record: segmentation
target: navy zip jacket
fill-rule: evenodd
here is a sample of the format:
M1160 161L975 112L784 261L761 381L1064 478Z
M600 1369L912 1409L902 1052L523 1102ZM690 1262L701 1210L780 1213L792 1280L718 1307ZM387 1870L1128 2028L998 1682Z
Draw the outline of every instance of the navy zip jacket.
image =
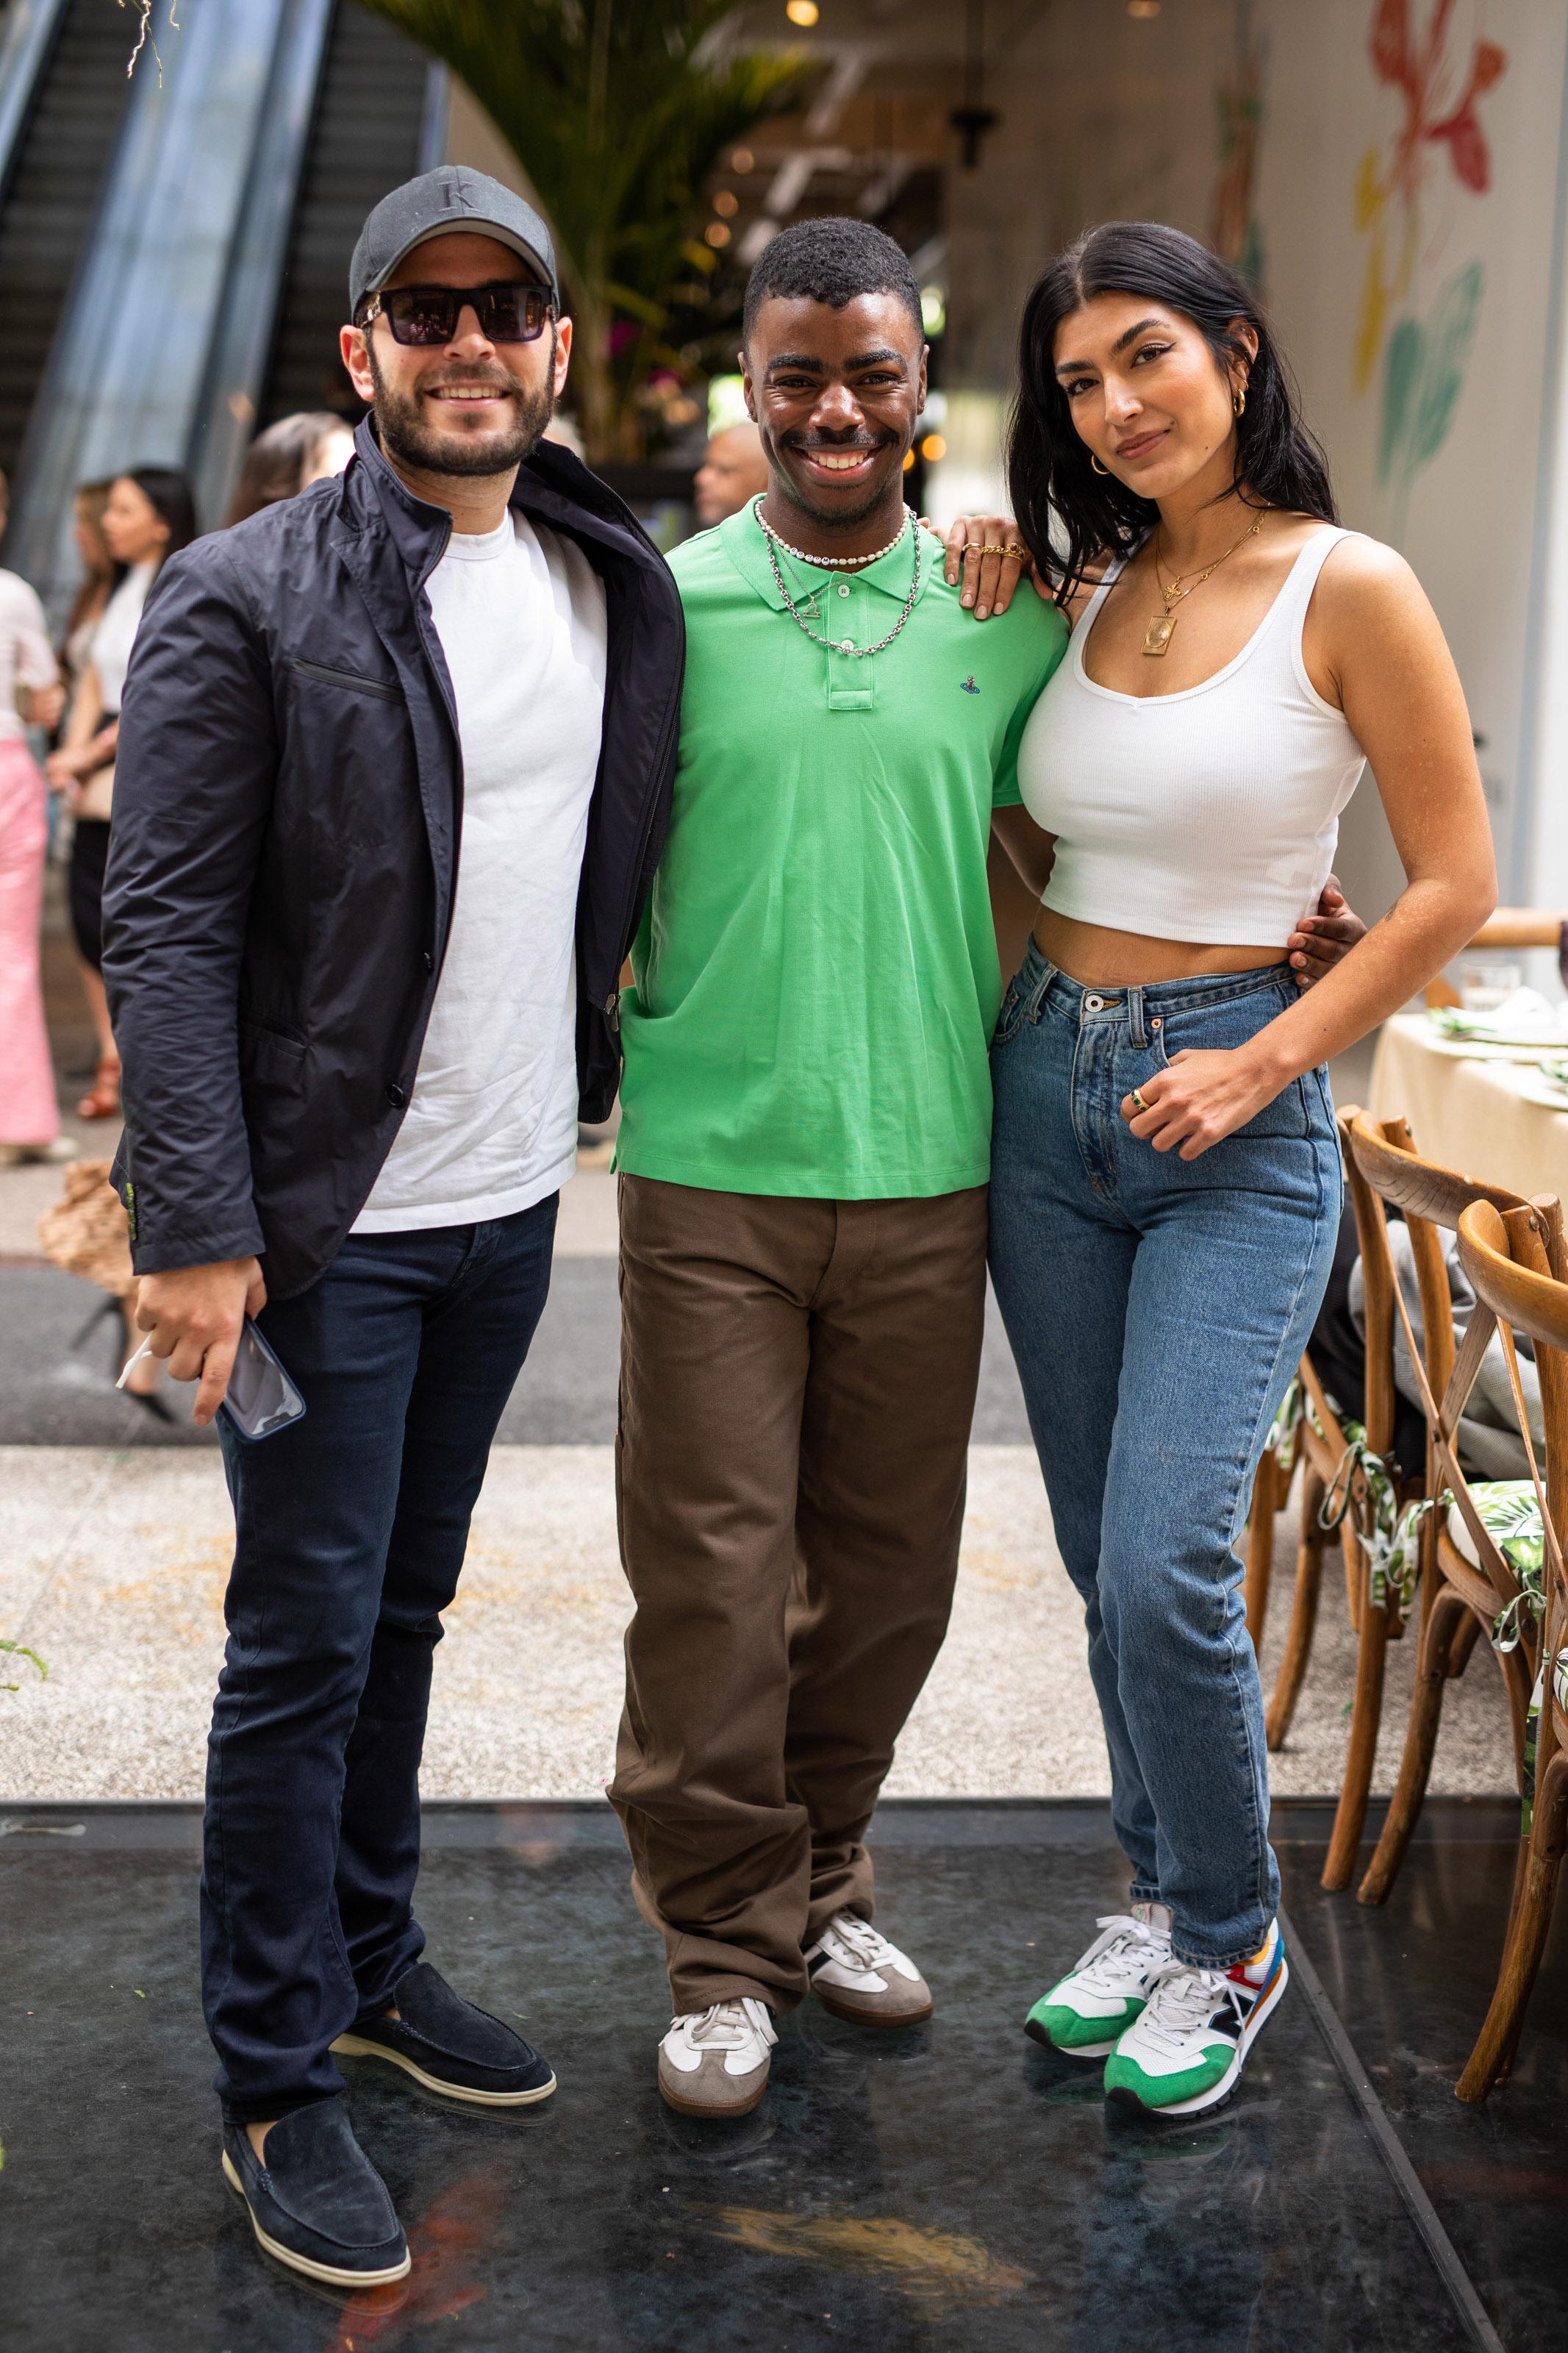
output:
M412 495L387 465L367 419L347 473L193 545L164 565L145 607L123 695L105 909L104 975L121 1065L126 1134L115 1166L139 1274L258 1254L274 1298L304 1291L328 1265L370 1194L412 1092L457 891L463 780L453 695L424 586L448 543L449 515ZM608 638L603 744L589 818L576 919L579 1082L584 1119L605 1118L618 1085L617 984L668 824L685 641L673 577L623 504L567 450L545 442L520 470L512 507L576 542L605 583Z

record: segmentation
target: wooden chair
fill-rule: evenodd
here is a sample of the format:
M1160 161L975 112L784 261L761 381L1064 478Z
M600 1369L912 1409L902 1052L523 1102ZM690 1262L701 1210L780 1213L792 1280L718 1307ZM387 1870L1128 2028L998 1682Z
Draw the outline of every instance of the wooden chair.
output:
M1284 1746L1310 1660L1316 1627L1324 1554L1332 1532L1323 1527L1320 1514L1348 1450L1348 1441L1309 1355L1304 1356L1297 1370L1299 1419L1260 1457L1249 1512L1245 1569L1244 1595L1247 1629L1259 1655L1271 1591L1276 1519L1286 1506L1300 1470L1302 1493L1291 1619L1279 1675L1266 1708L1266 1744L1271 1752ZM1353 1567L1348 1555L1354 1543L1353 1522L1348 1512L1339 1527L1340 1545L1346 1552L1347 1589L1353 1585Z
M1460 2099L1478 2104L1510 2070L1550 1923L1568 1828L1568 1588L1562 1547L1568 1526L1568 1270L1561 1219L1542 1215L1546 1204L1535 1203L1527 1210L1500 1213L1481 1203L1464 1212L1458 1228L1460 1258L1477 1296L1476 1320L1487 1328L1526 1333L1534 1343L1546 1438L1544 1476L1537 1463L1509 1343L1515 1398L1542 1525L1542 1675L1527 1843L1512 1901L1497 1987L1481 2032L1457 2089Z
M1468 944L1468 953L1511 949L1543 948L1557 951L1564 965L1564 982L1568 984L1568 918L1556 912L1533 909L1498 908ZM1458 1005L1459 994L1440 975L1426 986L1423 997L1428 1008Z
M1363 1113L1352 1126L1351 1150L1356 1167L1378 1202L1378 1216L1367 1238L1401 1321L1405 1322L1388 1244L1385 1205L1403 1211L1416 1272L1425 1335L1418 1350L1406 1323L1406 1336L1423 1388L1427 1440L1425 1494L1433 1503L1420 1535L1420 1634L1414 1688L1399 1776L1375 1852L1359 1887L1359 1900L1368 1905L1385 1901L1418 1819L1429 1776L1446 1682L1461 1672L1479 1636L1489 1638L1501 1612L1519 1609L1520 1588L1506 1559L1485 1530L1454 1451L1459 1419L1480 1364L1492 1321L1473 1316L1464 1346L1457 1351L1442 1232L1458 1229L1461 1217L1479 1200L1501 1215L1542 1216L1512 1194L1417 1157L1403 1120L1377 1123ZM1519 1768L1522 1776L1525 1724L1533 1673L1533 1634L1524 1626L1517 1648L1496 1653L1502 1672ZM1473 1561L1455 1539L1442 1499L1450 1492L1478 1552Z
M1307 1670L1318 1617L1324 1553L1336 1524L1345 1575L1348 1612L1357 1641L1357 1662L1345 1767L1322 1883L1335 1890L1348 1885L1364 1823L1381 1715L1385 1644L1404 1630L1398 1592L1373 1602L1367 1542L1378 1516L1365 1466L1369 1456L1384 1461L1392 1448L1394 1416L1392 1275L1373 1242L1382 1236L1382 1210L1349 1154L1348 1140L1358 1112L1347 1107L1337 1115L1364 1276L1365 1368L1363 1435L1359 1440L1329 1399L1309 1350L1300 1366L1301 1415L1290 1435L1291 1455L1281 1463L1279 1448L1268 1449L1260 1463L1250 1520L1246 1588L1249 1630L1260 1643L1272 1566L1273 1515L1283 1506L1299 1461L1302 1478L1300 1524L1291 1620L1278 1680L1265 1716L1268 1746L1276 1751L1285 1744ZM1398 1506L1410 1499L1402 1488L1395 1488Z
M1260 1657L1271 1589L1276 1518L1286 1507L1299 1469L1306 1490L1299 1546L1293 1618L1281 1670L1268 1712L1268 1746L1272 1751L1284 1744L1310 1655L1316 1619L1322 1556L1329 1533L1320 1525L1319 1511L1346 1452L1346 1442L1308 1353L1298 1368L1294 1419L1277 1440L1273 1432L1258 1464L1249 1512L1245 1566L1244 1598L1247 1630ZM1348 1168L1348 1135L1357 1110L1345 1106L1335 1116ZM1351 1542L1350 1531L1342 1525L1342 1543Z

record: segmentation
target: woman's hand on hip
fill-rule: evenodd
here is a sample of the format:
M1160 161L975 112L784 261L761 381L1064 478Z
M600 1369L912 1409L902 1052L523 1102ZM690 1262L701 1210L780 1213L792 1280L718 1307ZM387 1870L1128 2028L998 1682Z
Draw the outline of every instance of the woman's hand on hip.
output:
M1303 917L1286 943L1286 953L1299 989L1306 990L1323 979L1366 934L1367 926L1345 900L1336 875L1331 875L1311 916Z
M1247 1049L1183 1050L1173 1057L1169 1065L1121 1101L1120 1111L1131 1134L1163 1154L1175 1149L1183 1160L1191 1161L1244 1125L1279 1095L1282 1082L1277 1071L1264 1069Z

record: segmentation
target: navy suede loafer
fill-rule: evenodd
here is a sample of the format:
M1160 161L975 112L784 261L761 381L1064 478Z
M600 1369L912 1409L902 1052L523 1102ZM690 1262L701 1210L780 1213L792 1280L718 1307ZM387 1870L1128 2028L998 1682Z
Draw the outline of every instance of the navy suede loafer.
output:
M385 2284L404 2278L412 2267L407 2244L385 2186L353 2137L344 2101L334 2097L289 2113L274 2124L265 2138L265 2164L257 2158L244 2126L225 2120L222 2168L228 2184L245 2201L258 2244L280 2263L312 2280L352 2289Z
M554 2090L557 2079L542 2058L510 2028L461 1999L429 1964L420 1961L408 1970L394 1989L392 1998L400 2016L368 2015L331 2044L334 2054L377 2057L402 2069L426 2087L452 2098L481 2105L513 2106L542 2101Z

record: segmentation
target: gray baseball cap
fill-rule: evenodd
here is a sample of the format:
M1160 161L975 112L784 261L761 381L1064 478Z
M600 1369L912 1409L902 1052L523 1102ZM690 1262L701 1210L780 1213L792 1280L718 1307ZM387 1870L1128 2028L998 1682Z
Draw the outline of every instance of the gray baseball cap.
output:
M390 192L372 211L356 244L350 267L351 319L415 247L442 231L465 230L492 237L516 252L549 287L558 306L560 296L552 241L545 223L529 204L496 179L466 165L446 165L414 178Z

